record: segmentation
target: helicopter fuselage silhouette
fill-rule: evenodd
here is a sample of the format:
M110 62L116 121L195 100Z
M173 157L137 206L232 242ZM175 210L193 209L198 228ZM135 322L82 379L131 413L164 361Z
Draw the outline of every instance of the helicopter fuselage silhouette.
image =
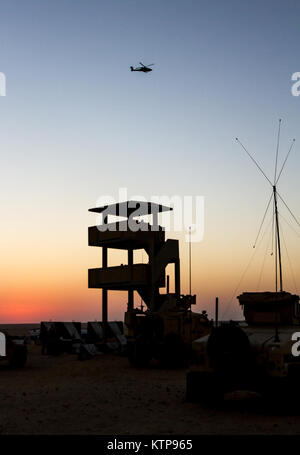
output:
M152 71L152 69L148 67L154 65L152 64L147 66L140 62L141 66L142 65L141 67L137 67L135 68L132 66L130 66L131 71L142 72L147 73Z

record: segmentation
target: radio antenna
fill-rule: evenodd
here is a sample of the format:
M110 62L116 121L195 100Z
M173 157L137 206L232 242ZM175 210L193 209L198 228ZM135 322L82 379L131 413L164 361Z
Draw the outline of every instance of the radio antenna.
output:
M276 293L278 290L278 274L277 272L279 268L279 289L281 293L283 290L282 265L280 230L278 213L278 197L281 199L299 226L298 221L280 195L277 191L277 184L281 176L284 167L289 156L293 146L295 142L294 138L292 142L282 166L278 174L277 174L280 143L281 124L282 120L279 119L275 160L274 178L273 182L271 181L258 163L237 137L236 140L241 146L263 175L272 187L272 193L265 211L254 246L255 247L268 211L270 204L271 200L273 199L273 221L275 232L275 283Z

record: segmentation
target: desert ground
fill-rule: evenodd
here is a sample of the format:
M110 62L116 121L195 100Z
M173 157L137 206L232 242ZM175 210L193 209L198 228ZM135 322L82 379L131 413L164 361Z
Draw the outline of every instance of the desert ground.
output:
M41 347L30 343L28 363L24 369L16 370L9 369L4 363L0 364L0 434L94 434L117 435L144 434L172 435L223 434L300 434L300 409L289 413L264 408L257 397L236 394L231 396L219 407L205 407L197 403L186 403L185 398L185 369L165 370L154 363L149 369L136 369L130 366L126 358L112 354L104 354L87 361L79 361L76 355L62 355L58 357L41 356ZM17 334L27 333L29 325L9 327Z

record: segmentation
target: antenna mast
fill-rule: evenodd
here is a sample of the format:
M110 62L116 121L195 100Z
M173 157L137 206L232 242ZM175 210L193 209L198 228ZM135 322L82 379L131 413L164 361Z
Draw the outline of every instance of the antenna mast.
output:
M276 187L277 181L277 172L278 156L280 141L281 123L281 119L279 119L278 133L277 138L277 145L276 152L275 167L274 178L273 191L274 203L275 215L276 237L278 256L277 260L277 253L275 256L276 266L275 264L276 270L276 293L278 289L277 280L277 261L278 259L279 271L279 278L280 292L284 291L283 290L282 281L282 270L281 251L280 236L279 225L278 214L277 195L277 191Z
M237 137L236 140L241 146L251 159L259 170L263 175L272 187L273 191L271 197L269 201L256 239L255 244L259 235L267 213L272 197L273 196L274 207L273 220L273 224L275 216L275 280L276 292L278 292L278 265L279 267L279 286L280 292L283 292L282 271L281 245L280 240L280 235L278 213L277 195L282 200L297 223L300 227L300 224L283 200L279 193L277 191L277 184L282 173L284 167L289 156L293 146L295 142L294 138L292 142L288 152L279 173L277 175L278 157L280 141L281 123L281 119L279 119L279 124L277 138L277 144L276 151L274 180L273 183L271 181L258 163L243 145Z
M277 198L277 194L276 185L273 186L274 203L275 211L276 231L276 238L278 255L279 271L279 276L280 292L284 291L283 290L282 279L282 271L281 250L280 236L279 225L278 215ZM275 256L276 266L276 271L277 269L277 253ZM277 272L276 274L276 293L277 291Z

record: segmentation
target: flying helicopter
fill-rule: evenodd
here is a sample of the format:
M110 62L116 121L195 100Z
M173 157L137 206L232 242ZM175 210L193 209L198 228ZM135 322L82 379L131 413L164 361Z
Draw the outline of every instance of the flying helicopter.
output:
M131 66L130 67L131 71L137 71L147 73L152 71L152 69L148 67L155 65L153 64L147 65L147 66L145 65L141 62L139 62L142 66L140 67L133 68L135 67Z

